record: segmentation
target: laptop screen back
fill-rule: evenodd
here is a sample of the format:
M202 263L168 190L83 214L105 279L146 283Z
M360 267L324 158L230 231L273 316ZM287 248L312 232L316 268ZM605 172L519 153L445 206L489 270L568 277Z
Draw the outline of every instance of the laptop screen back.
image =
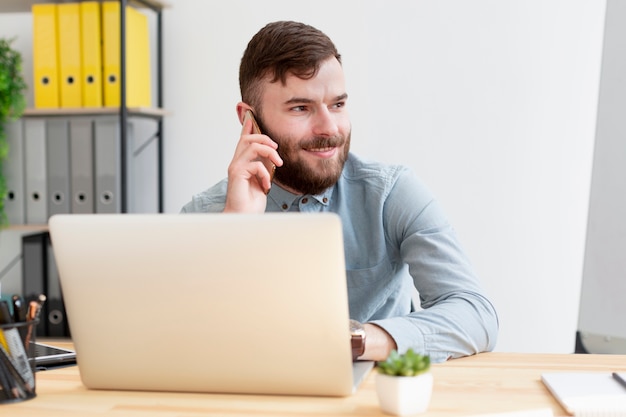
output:
M185 214L56 215L51 218L49 226L81 378L88 388L172 391L345 396L352 392L352 369L348 322L348 307L341 222L335 214L292 214L235 215L225 214Z

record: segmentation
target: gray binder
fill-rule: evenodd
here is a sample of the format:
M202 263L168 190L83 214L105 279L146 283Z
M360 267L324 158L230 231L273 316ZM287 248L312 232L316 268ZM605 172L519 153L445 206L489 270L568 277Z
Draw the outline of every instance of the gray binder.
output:
M69 143L68 120L63 118L58 119L49 119L46 123L46 143L48 200L48 216L70 212L70 185Z
M47 295L46 305L47 303L46 316L43 318L46 322L47 337L66 337L70 336L62 293L57 265L50 239L48 234L46 234L46 241L47 279L46 285Z
M5 131L7 136L8 150L8 156L2 165L3 172L6 180L7 191L7 195L4 206L9 224L21 224L25 223L25 196L23 132L23 122L21 119L16 121L10 122L5 125Z
M86 214L94 212L94 184L93 129L93 123L91 119L83 118L74 118L70 120L70 169L71 211L73 213L81 213Z
M46 167L46 128L45 119L25 118L23 127L24 131L25 173L25 187L26 191L25 210L25 222L31 224L43 224L47 223L47 190Z
M96 213L117 213L121 211L121 205L120 192L121 188L120 169L120 126L118 118L99 118L94 121L95 125L94 133L95 177L95 208Z

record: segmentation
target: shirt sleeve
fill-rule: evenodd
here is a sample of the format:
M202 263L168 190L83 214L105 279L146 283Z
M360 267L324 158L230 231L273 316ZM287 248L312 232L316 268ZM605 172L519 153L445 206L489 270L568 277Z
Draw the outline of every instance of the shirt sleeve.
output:
M224 211L226 196L227 180L225 179L208 189L193 196L191 200L181 208L181 213L218 213Z
M385 203L384 214L387 237L398 246L402 262L406 263L420 298L421 309L405 316L376 320L372 322L386 330L396 342L399 351L403 352L410 348L430 355L434 363L454 358L492 350L495 346L498 330L498 318L494 307L488 299L454 231L437 202L411 171L407 170L401 174L391 190Z

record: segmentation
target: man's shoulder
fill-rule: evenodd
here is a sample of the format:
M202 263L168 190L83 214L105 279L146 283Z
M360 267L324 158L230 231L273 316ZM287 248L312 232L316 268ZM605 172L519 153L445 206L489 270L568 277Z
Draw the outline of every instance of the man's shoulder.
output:
M370 179L387 180L391 180L395 179L403 173L408 172L409 168L403 165L386 163L361 157L351 152L344 167L343 176L348 180L357 180L361 179L365 180Z
M206 190L194 195L191 200L191 201L184 205L180 212L186 213L203 212L219 212L223 211L226 199L227 179L224 179Z

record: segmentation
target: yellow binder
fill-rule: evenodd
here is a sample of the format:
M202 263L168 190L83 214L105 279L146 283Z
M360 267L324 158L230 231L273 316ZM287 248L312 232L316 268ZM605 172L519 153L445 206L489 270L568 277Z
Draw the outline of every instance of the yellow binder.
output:
M57 19L57 6L54 4L34 4L31 9L33 22L33 44L34 106L37 108L55 108L59 107L59 93L57 55L57 33L56 29Z
M82 103L83 107L100 107L103 105L102 94L102 62L101 55L102 51L101 44L101 22L100 3L95 1L85 1L80 3L81 50L82 75L81 79L82 85Z
M147 16L132 7L127 6L126 13L126 101L127 107L150 107L152 103L151 94L151 82L150 49ZM109 107L117 107L121 104L120 69L120 5L118 1L102 3L103 62L104 80L104 106Z
M80 25L80 9L78 3L63 3L57 5L58 9L58 33L60 88L60 108L76 108L82 106L81 64Z

